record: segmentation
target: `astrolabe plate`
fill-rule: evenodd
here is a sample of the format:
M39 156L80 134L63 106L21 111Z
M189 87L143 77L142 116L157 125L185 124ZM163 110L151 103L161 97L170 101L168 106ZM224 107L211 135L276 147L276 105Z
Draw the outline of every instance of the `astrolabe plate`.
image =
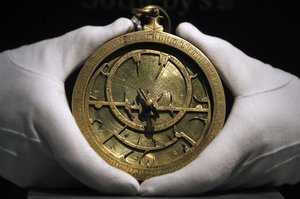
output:
M92 148L106 161L111 165L120 169L132 175L137 179L142 181L151 177L165 174L178 170L194 160L217 135L223 126L225 115L225 97L221 81L214 67L208 59L201 51L185 40L168 33L153 30L134 32L119 36L103 45L90 57L81 70L75 84L72 101L72 112L81 131Z

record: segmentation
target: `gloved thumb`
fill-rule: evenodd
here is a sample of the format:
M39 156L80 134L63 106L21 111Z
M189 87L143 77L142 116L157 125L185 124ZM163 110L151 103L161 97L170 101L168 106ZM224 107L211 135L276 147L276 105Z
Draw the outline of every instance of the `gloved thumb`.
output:
M201 50L212 62L218 71L221 77L232 92L234 96L249 95L267 91L268 90L273 89L274 85L280 86L284 82L288 82L291 78L290 74L274 68L269 65L248 56L238 49L236 48L226 41L219 38L207 35L201 32L191 24L186 22L179 25L177 29L177 35L189 41ZM254 78L256 81L252 82Z
M72 73L80 63L84 60L101 45L111 39L119 35L130 31L133 27L132 23L129 19L121 18L106 26L101 27L87 26L78 29L65 34L65 35L52 39L45 40L31 45L23 46L9 52L11 59L18 65L26 69L45 76L62 81L66 79L70 73Z

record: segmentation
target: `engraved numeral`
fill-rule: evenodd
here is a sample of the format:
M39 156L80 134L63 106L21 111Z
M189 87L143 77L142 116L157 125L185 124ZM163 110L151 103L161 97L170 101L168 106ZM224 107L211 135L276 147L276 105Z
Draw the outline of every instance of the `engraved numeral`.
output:
M189 147L185 144L183 142L182 146L184 154L185 152L186 154L189 149Z
M140 160L139 159L139 157L140 156L137 155L133 156L133 159L136 161Z
M146 151L141 157L139 163L144 166L151 166L157 161L157 157L153 154L148 153L148 151Z
M138 137L136 144L139 145L140 143L140 141L141 137Z
M139 68L141 61L141 54L139 53L135 54L133 54L132 57L134 62L136 66L137 77L138 75L139 77Z
M91 124L94 125L96 122L100 124L100 127L102 127L103 123L100 119L90 119Z
M111 151L116 152L117 151L115 145L112 145L109 147Z
M132 105L129 101L126 96L128 91L127 87L124 92L124 108L129 118L129 119L133 121L134 119L134 115L132 114L131 107Z
M173 151L173 153L176 157L179 153L176 149Z
M157 73L155 79L157 79L161 73L163 68L165 67L170 57L169 55L164 53L160 53L159 60L159 68Z
M104 63L101 67L100 71L101 69L100 73L105 76L107 76L105 77L109 76L109 67L110 67L108 63Z

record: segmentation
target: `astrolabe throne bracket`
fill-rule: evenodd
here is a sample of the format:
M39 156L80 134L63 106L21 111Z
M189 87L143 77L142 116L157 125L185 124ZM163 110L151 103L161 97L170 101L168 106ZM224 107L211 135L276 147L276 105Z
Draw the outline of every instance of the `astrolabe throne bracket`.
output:
M160 7L151 5L140 9L133 10L137 30L117 37L102 46L90 57L81 70L74 87L72 102L72 110L77 123L83 134L93 149L106 161L113 166L125 171L142 181L151 177L164 174L178 170L194 160L217 135L223 126L225 114L225 97L221 81L213 65L201 51L185 40L164 31L164 29L170 30L170 21L166 12Z

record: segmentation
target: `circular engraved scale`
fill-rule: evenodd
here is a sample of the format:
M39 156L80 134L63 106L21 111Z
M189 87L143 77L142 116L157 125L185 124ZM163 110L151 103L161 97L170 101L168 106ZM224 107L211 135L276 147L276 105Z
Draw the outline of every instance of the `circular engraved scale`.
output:
M72 101L72 110L77 123L88 142L100 156L110 164L131 174L139 180L144 180L151 177L164 174L178 170L194 160L219 132L223 125L225 114L225 98L222 85L219 76L211 63L201 51L188 42L178 37L163 31L163 27L158 22L160 17L159 12L166 13L158 6L148 6L144 8L135 10L138 19L146 18L150 21L144 24L142 30L122 35L108 42L102 46L90 57L81 70L75 85Z

